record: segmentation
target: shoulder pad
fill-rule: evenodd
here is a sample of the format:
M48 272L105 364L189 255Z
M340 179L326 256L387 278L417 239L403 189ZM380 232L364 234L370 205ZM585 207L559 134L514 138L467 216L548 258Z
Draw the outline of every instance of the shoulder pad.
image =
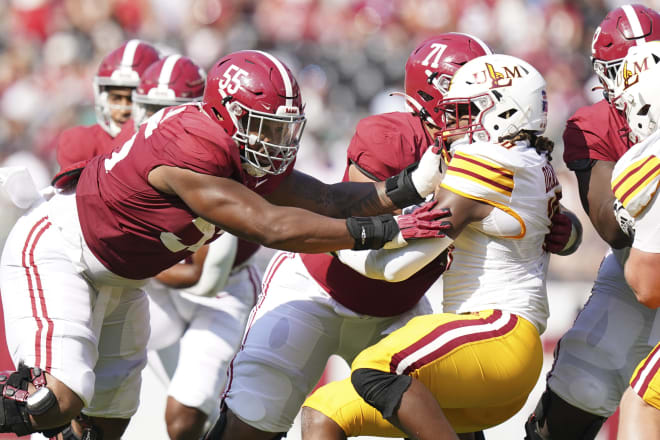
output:
M467 149L460 148L462 150L454 151L445 176L442 186L454 192L474 198L488 200L500 203L508 203L514 188L514 168L506 165L494 158L479 154L471 148ZM490 144L485 146L493 150L499 147Z
M615 196L632 216L636 217L640 215L653 198L660 184L660 141L651 143L644 142L633 147L617 162L613 171L611 186Z

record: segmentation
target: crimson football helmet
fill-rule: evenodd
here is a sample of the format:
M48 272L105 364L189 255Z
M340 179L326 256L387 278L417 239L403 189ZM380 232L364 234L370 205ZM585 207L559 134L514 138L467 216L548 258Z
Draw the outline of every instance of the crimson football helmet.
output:
M609 101L613 90L617 71L629 48L649 41L660 40L660 14L654 10L640 4L627 4L610 11L603 20L594 33L591 49L591 57L594 70L603 85L605 98Z
M108 96L107 87L120 87L135 88L139 85L140 77L149 66L160 58L159 52L151 45L140 40L133 39L128 41L105 57L102 61L93 82L95 98L95 108L97 121L101 127L114 138L122 128L112 120L110 113L110 106L108 102Z
M189 58L181 55L175 54L163 58L149 66L141 76L139 85L132 93L132 101L133 107L132 116L136 129L152 115L162 108L194 101L202 101L206 76L202 68L195 63Z
M277 58L266 52L251 50L233 52L219 60L209 72L203 99L203 108L239 145L244 168L250 174L258 177L268 174L276 175L283 173L295 159L306 120L299 85L290 70Z
M474 58L492 53L491 49L481 40L468 34L451 32L438 35L425 40L416 47L408 58L405 68L405 90L406 100L414 112L419 114L425 121L441 128L442 124L439 118L439 102L447 92L454 73L463 65Z

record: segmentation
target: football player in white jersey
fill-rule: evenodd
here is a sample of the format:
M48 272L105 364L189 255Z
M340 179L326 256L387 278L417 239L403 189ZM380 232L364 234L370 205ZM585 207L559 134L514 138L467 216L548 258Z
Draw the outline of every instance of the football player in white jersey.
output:
M660 41L654 41L630 49L618 70L615 87L615 104L625 115L631 130L631 138L635 144L617 161L612 174L612 189L616 197L634 219L634 238L629 257L624 266L625 277L638 300L647 307L654 309L660 308L660 274L658 270L660 263L660 204L657 193L660 183L660 131L657 126L660 121L660 90L657 81L660 70ZM621 419L618 435L618 440L649 439L660 439L660 345L658 343L638 365L630 379L630 385L624 394L621 404Z
M545 282L549 256L542 246L555 212L560 209L561 188L550 161L552 142L540 136L546 129L547 106L545 81L535 68L519 58L495 54L472 59L456 72L444 101L438 103L448 118L443 138L450 147L447 173L435 194L439 206L450 207L452 228L447 237L422 241L402 252L339 252L340 260L367 276L395 282L407 278L451 245L451 263L444 275L444 313L419 316L363 352L353 361L351 378L322 387L306 400L303 419L303 439L336 439L359 435L411 436L420 439L458 439L457 434L478 431L504 422L521 408L538 379L543 358L540 335L545 329L548 312Z

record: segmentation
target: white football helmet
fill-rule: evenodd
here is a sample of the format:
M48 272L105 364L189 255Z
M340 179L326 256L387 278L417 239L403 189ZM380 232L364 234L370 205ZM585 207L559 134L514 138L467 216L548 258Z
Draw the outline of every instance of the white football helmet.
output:
M622 62L616 76L613 102L617 108L624 113L631 131L630 138L633 143L641 142L658 129L658 124L660 117L660 88L657 83L660 73L660 41L654 41L641 45L631 47Z
M443 133L443 138L459 135L466 135L469 141L483 141L498 142L500 138L514 135L524 130L540 135L545 131L547 123L547 108L546 83L542 75L530 64L516 57L500 54L492 54L475 58L458 69L451 81L448 92L440 105L449 120L461 119L460 127L446 129Z

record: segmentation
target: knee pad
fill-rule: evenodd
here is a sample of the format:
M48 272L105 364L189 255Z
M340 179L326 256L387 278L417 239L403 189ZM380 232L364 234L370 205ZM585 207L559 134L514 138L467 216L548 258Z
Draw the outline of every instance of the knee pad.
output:
M369 404L378 410L383 416L386 419L390 418L397 410L400 404L403 394L409 387L412 381L412 377L405 375L398 375L373 369L363 368L354 371L351 375L351 381L358 394Z
M56 403L56 398L50 389L46 388L46 376L39 367L30 368L19 362L18 370L14 371L8 371L0 373L0 427L0 432L10 432L22 436L35 432L29 418L30 414L37 415L45 413ZM37 390L31 394L28 391L28 386L31 382Z

